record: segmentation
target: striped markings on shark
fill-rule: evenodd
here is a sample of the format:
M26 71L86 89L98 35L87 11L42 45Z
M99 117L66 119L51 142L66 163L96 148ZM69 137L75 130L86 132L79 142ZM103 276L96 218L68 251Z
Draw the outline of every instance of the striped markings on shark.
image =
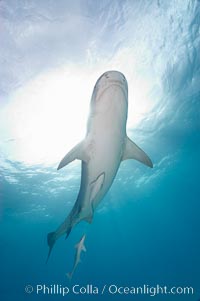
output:
M110 188L115 178L121 162L128 159L133 159L137 160L151 168L153 167L152 161L143 150L138 147L126 134L126 127L128 111L128 84L126 78L121 72L115 71L107 71L97 81L93 90L90 105L90 114L88 120L86 138L78 144L70 151L66 155L61 161L58 167L58 170L64 167L74 160L77 159L82 161L81 176L81 184L77 199L70 213L64 221L55 231L48 234L47 238L49 250L47 262L53 247L58 238L65 234L67 238L73 227L81 221L84 220L90 223L92 222L94 212L96 208Z
M70 280L71 280L76 269L78 265L81 261L81 255L82 251L86 252L86 248L84 244L85 239L86 235L84 234L78 243L75 245L76 251L74 259L74 264L71 272L67 273L66 275L69 279Z

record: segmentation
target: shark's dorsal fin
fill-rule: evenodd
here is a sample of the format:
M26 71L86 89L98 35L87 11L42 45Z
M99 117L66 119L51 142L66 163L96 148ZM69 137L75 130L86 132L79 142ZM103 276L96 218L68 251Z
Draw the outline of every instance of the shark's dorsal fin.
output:
M125 147L123 155L122 160L133 159L137 160L146 165L152 168L153 166L151 159L149 158L145 152L141 149L132 141L127 137L126 138Z
M86 150L86 142L84 139L83 141L79 143L73 148L69 151L61 161L57 169L58 170L62 168L76 159L81 160L87 163L89 159L88 154Z

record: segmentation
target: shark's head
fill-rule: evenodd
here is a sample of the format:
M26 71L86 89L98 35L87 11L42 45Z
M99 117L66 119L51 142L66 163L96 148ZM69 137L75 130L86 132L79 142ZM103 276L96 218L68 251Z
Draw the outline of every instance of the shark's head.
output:
M100 76L95 85L93 92L92 98L92 102L95 101L99 101L104 93L105 91L109 91L109 89L114 87L117 88L118 88L123 91L125 97L124 98L127 102L128 96L128 86L127 81L125 77L121 72L117 71L107 71Z

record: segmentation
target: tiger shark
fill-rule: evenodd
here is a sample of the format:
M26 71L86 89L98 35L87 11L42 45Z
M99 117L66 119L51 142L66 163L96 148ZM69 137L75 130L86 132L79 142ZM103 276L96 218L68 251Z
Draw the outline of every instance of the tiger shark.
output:
M91 99L90 108L90 112L88 120L86 138L69 151L61 161L58 167L58 170L67 165L74 160L78 159L82 161L81 172L81 184L77 199L71 211L65 220L55 231L48 234L47 238L49 249L47 262L56 240L65 233L67 238L73 227L81 221L84 220L90 223L92 222L94 211L105 195L111 186L118 170L121 162L128 159L135 159L152 168L153 166L152 162L145 152L134 143L126 134L126 128L128 109L128 86L126 78L121 72L115 71L108 71L101 75L97 81L94 87Z

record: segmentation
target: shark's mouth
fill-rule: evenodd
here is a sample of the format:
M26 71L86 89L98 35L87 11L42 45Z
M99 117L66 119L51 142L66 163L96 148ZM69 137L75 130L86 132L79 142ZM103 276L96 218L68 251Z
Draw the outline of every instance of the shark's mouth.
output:
M113 87L117 87L121 88L122 91L124 95L125 100L127 101L128 99L128 89L125 89L124 84L119 81L115 80L110 80L109 83L109 85L103 89L101 93L96 97L96 102L99 102L101 97L111 88Z

